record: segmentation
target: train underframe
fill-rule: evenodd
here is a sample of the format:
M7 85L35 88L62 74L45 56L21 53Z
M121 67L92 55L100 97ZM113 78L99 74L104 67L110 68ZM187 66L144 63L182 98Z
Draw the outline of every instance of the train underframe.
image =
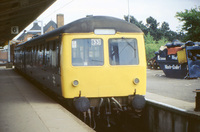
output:
M73 101L73 107L74 107L76 111L75 115L76 115L87 124L92 128L95 129L96 127L96 121L99 120L103 121L103 123L108 127L112 127L110 126L118 124L119 121L120 123L122 119L125 114L132 118L139 118L142 116L142 112L145 106L145 100L144 96L135 94L137 95L131 95L124 97L114 97L94 98L90 98L82 97L74 98Z

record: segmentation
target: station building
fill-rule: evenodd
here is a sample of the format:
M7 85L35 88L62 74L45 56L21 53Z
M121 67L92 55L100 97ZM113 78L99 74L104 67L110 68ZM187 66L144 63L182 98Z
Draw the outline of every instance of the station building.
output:
M24 31L20 37L19 35L19 38L16 39L22 42L25 42L39 35L41 35L41 26L39 26L39 22L38 21L34 21L33 24L33 26L28 32ZM52 20L47 23L43 28L43 33L46 33L51 31L64 25L64 15L62 14L57 14L57 23L56 23Z

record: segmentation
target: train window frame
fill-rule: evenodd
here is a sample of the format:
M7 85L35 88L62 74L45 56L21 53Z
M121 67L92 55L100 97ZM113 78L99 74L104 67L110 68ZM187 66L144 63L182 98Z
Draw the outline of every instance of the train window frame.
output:
M85 67L92 66L103 66L104 64L104 42L102 38L76 38L71 41L71 62L72 66L81 66ZM84 42L79 42L82 41L87 41L86 43Z
M109 60L109 64L112 66L124 66L131 65L129 66L135 65L139 65L139 56L138 43L136 38L127 38L121 37L123 38L112 38L108 39L108 46ZM125 41L127 45L131 46L133 50L135 50L132 55L134 54L136 56L130 60L128 56L130 56L125 54L131 54L130 49L131 48L126 48L127 46L122 47L121 52L126 49L126 51L122 53L126 53L122 56L119 56L119 51L120 52L119 46L115 47L117 46L113 44L114 46L112 47L113 49L111 52L111 40L120 40L124 43ZM122 57L126 59L122 59L126 61L120 61L120 58L123 58ZM129 41L131 40L135 42L131 44ZM112 56L113 58L115 54L115 58L113 60ZM114 53L117 52L118 52L118 53ZM117 51L114 51L115 50Z
M61 40L60 39L56 39L55 41L56 45L56 61L57 59L56 63L56 67L59 68L60 68L60 54Z
M35 57L36 45L33 45L32 48L32 64L35 65Z
M51 53L50 57L51 55L50 60L50 65L52 68L56 68L57 66L57 57L56 44L56 40L53 40L48 43L50 43L49 47L50 45L50 55Z
M42 66L45 66L46 65L45 61L46 61L45 57L46 59L46 52L45 47L45 43L42 43Z
M49 47L50 43L49 45L50 42L46 42L45 45L45 65L46 67L50 67L50 45Z

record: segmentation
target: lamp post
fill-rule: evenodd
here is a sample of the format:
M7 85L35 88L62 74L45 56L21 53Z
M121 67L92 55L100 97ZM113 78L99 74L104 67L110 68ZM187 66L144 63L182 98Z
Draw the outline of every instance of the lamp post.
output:
M128 1L128 21L130 24L130 18L129 5L129 0Z

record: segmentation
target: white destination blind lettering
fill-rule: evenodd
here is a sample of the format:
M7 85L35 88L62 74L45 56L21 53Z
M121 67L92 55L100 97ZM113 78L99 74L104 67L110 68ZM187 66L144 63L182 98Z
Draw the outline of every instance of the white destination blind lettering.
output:
M100 46L101 44L101 39L91 39L91 45L94 46Z

